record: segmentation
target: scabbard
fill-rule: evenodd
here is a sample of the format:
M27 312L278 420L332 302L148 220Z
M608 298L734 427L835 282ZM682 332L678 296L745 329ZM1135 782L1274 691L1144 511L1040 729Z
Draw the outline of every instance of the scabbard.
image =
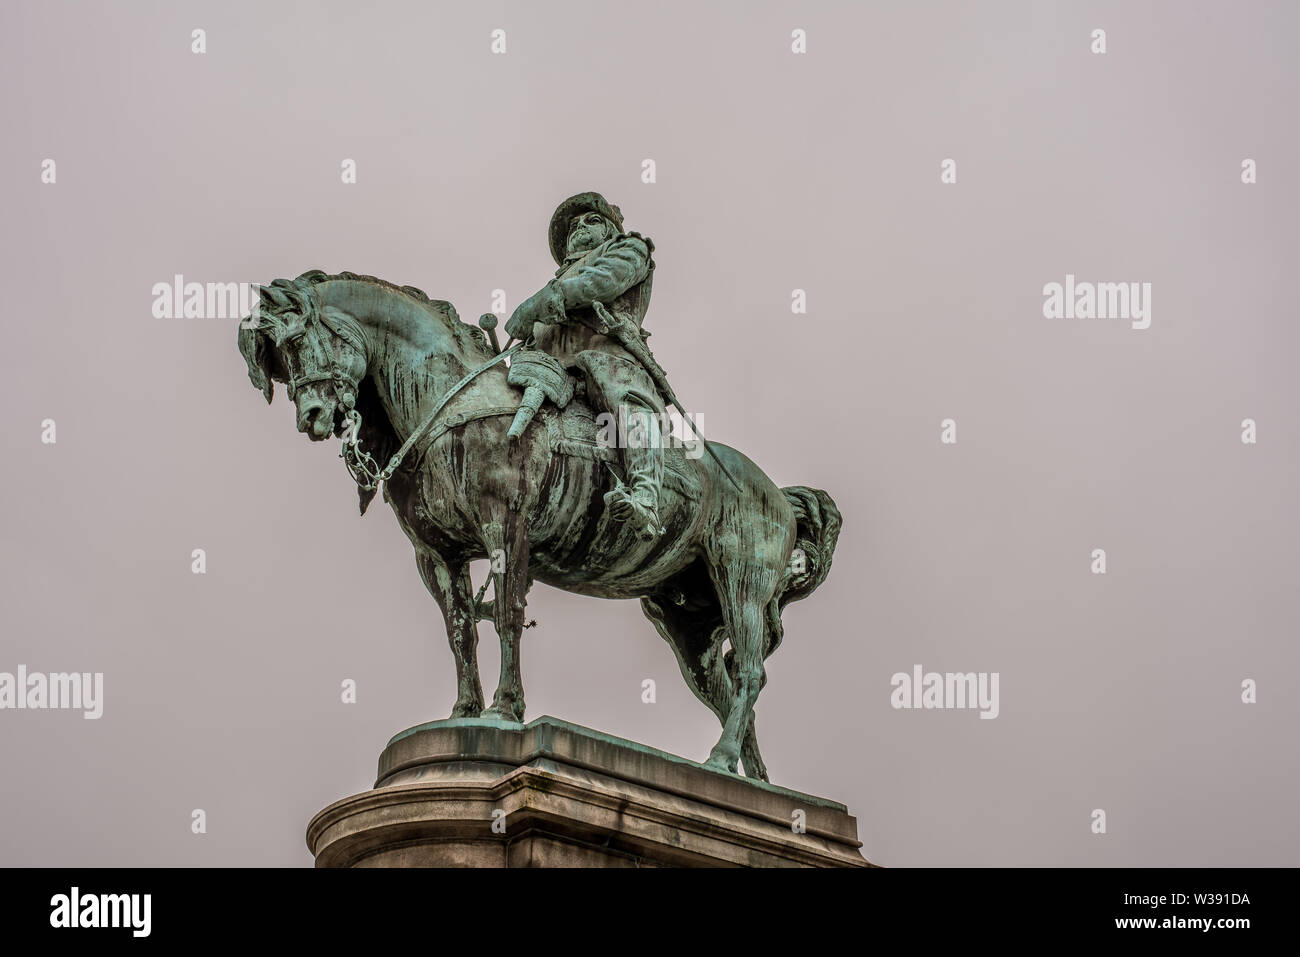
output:
M669 402L679 408L676 398L668 382L666 373L656 360L640 332L630 321L616 317L601 303L597 301L592 303L592 307L603 326L599 331L614 338L622 344L627 350L643 367L655 385Z
M629 321L616 317L599 301L594 301L591 306L605 328L602 332L614 336L644 368L667 401L688 421L689 417L668 384L665 370L657 363L639 330ZM743 490L741 485L693 423L692 427L705 449L726 477L739 490Z

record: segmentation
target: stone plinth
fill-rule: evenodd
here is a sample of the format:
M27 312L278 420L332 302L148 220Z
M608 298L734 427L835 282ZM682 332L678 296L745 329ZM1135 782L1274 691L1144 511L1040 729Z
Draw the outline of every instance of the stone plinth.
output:
M525 725L484 719L454 719L419 725L393 737L381 755L375 789L337 801L318 813L309 824L306 840L318 867L449 866L502 867L572 866L587 867L723 866L871 867L859 850L856 821L842 804L706 768L685 759L546 716ZM803 811L803 834L792 829L796 811Z

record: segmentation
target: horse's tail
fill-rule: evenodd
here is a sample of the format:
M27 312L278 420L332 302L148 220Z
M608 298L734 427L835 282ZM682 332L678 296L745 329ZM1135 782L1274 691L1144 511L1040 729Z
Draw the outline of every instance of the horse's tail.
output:
M807 597L827 578L832 562L832 557L842 525L842 517L833 500L825 491L800 486L781 488L782 492L794 511L797 525L796 548L792 558L790 572L782 582L775 597L779 612L787 603Z

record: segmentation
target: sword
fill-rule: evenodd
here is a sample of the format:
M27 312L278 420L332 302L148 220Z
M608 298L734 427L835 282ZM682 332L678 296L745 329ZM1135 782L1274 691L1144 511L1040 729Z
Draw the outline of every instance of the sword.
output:
M591 304L601 325L600 334L611 335L625 347L628 351L643 367L659 390L672 406L680 413L684 420L689 420L689 416L677 399L667 379L666 372L655 359L639 330L626 318L615 317L603 303L594 300ZM691 421L691 427L717 465L739 492L744 490L720 459L698 428Z

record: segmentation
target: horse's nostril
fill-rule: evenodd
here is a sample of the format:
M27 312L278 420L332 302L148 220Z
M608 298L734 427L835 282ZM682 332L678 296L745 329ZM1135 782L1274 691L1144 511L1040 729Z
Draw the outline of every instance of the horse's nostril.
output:
M322 410L321 404L314 404L301 409L298 420L298 430L305 433L309 428L314 428L316 420Z

